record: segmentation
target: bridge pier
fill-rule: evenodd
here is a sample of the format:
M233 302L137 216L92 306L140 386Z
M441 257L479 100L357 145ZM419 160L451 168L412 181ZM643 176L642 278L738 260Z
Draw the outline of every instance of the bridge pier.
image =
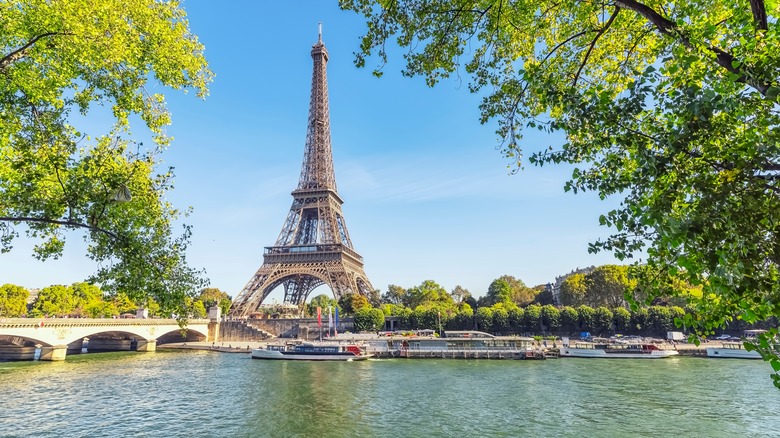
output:
M56 345L54 346L44 346L40 347L40 355L39 360L48 361L61 361L65 360L67 353L68 345Z
M156 351L156 347L157 341L156 339L147 340L143 339L137 339L137 346L135 351L139 351L152 352Z
M207 336L206 341L213 342L219 342L220 325L221 315L221 308L215 305L209 308L208 313L209 320L207 332Z
M219 342L220 325L220 321L210 321L208 325L207 341L212 342Z

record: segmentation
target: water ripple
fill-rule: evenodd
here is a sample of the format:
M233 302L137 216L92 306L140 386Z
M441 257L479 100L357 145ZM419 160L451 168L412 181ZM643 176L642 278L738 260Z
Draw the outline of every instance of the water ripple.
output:
M687 436L729 437L734 436L778 436L780 393L771 385L766 364L759 361L724 361L688 358L653 361L565 359L550 361L405 360L400 359L345 363L253 361L245 354L161 351L156 353L108 353L69 357L64 363L0 363L0 387L2 391L0 436L136 437L380 437L393 436L416 437L528 436L601 437L628 436L648 437Z

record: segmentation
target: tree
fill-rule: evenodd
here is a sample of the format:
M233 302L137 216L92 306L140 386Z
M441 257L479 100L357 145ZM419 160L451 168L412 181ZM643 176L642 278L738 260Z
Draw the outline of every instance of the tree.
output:
M386 293L382 295L382 300L384 303L395 304L401 304L404 300L406 293L406 289L396 285L389 285Z
M552 288L552 285L539 284L531 288L535 296L532 303L543 305L554 305L554 300Z
M632 311L631 320L631 324L633 325L633 329L637 332L646 330L650 330L649 313L647 308L642 307Z
M401 305L394 304L390 304L384 303L386 304L382 304L380 308L386 316L398 316L400 313L402 309L406 308Z
M592 329L599 334L604 335L611 333L613 329L613 320L614 316L613 312L606 307L601 306L597 308L596 307L593 319L593 325Z
M591 245L590 251L609 250L622 259L646 253L648 265L663 275L643 282L650 296L668 293L661 286L672 276L703 287L703 298L690 298L700 318L686 317L685 323L706 334L736 318L752 323L780 314L780 300L768 299L780 293L780 248L777 236L780 220L780 104L780 52L777 48L780 12L777 2L728 0L688 2L620 0L612 3L546 0L522 3L488 1L465 5L456 0L379 2L374 0L340 0L341 7L364 14L368 25L355 64L363 67L368 56L377 54L381 63L376 75L388 60L388 41L394 40L407 49L405 76L423 75L430 86L458 71L461 61L472 76L471 92L488 91L481 104L482 123L497 117L505 155L520 162L524 129L565 133L564 146L532 154L533 164L566 163L576 165L565 190L598 192L600 197L621 196L621 205L599 217L601 224L615 228L615 235ZM778 333L776 328L760 339L762 353L780 373L780 358L765 345ZM780 374L774 374L774 382L780 389Z
M685 328L683 323L686 313L684 309L678 306L670 306L669 309L671 318L675 326L681 327Z
M648 320L650 328L656 335L661 335L674 327L674 323L672 313L668 307L658 306L652 306L648 308Z
M520 306L527 305L534 301L537 295L540 291L527 287L523 281L507 274L498 279L505 281L509 285L511 301Z
M118 292L109 296L110 301L115 307L118 315L129 313L135 314L139 306L126 294L122 292ZM168 311L161 311L162 316L170 317L172 314Z
M162 316L160 305L153 299L149 298L143 306L148 312L148 315L152 317L157 317ZM224 303L219 306L223 309ZM228 303L227 309L229 310L230 305Z
M400 319L400 323L401 327L408 328L413 328L413 321L414 313L411 309L404 307L401 308L397 308L397 312L395 316L398 316Z
M498 303L508 303L512 302L511 291L509 283L506 280L498 278L492 282L489 287L486 296L485 305L491 306Z
M229 312L232 302L231 297L225 292L217 288L205 288L200 291L198 299L202 301L207 310L215 306L219 307L223 315L225 315Z
M162 95L151 92L159 85L176 89L190 89L203 98L212 75L203 56L203 47L189 30L184 12L178 3L151 0L62 1L9 1L0 3L3 25L0 29L0 217L0 250L8 252L21 232L38 241L33 254L41 260L58 257L63 251L67 231L83 231L88 255L99 267L89 281L110 292L123 291L139 302L151 295L165 308L182 310L201 284L200 273L186 266L185 252L191 232L187 225L179 237L172 227L180 213L166 201L166 192L172 187L173 169L160 169L160 153L170 142L163 129L171 122ZM90 115L100 106L108 106L115 119L114 126L107 131L83 132L73 114ZM130 140L130 120L140 120L151 131L154 141L147 145Z
M380 290L376 289L370 290L366 298L372 307L378 308L381 306L382 302L381 294Z
M5 317L17 317L25 315L27 312L27 300L29 296L29 291L23 287L11 284L5 284L0 287L0 316Z
M566 306L560 311L561 329L564 333L568 334L576 332L579 330L579 314L576 309L570 306Z
M354 315L355 312L363 308L371 306L367 298L363 295L356 293L348 293L341 296L338 301L338 307L342 310L344 315Z
M440 304L450 306L455 306L451 296L445 289L435 282L431 280L426 280L420 285L407 290L403 300L403 304L412 309L416 309L420 305Z
M476 299L472 296L468 296L468 297L464 299L463 303L467 305L472 309L477 309L479 306L477 299Z
M560 299L562 304L569 306L577 306L585 303L587 291L587 286L585 280L585 275L577 273L570 275L564 279L560 286Z
M203 301L199 300L194 300L191 310L191 316L195 318L206 318L207 312Z
M508 322L510 327L516 332L522 332L523 324L524 310L517 306L508 308Z
M492 321L491 328L494 332L498 332L503 333L508 329L509 325L509 314L507 308L503 304L499 303L492 307Z
M557 308L550 304L541 306L541 317L542 323L546 328L547 331L552 332L557 332L561 326L560 312Z
M476 314L477 326L482 330L490 333L493 329L493 310L489 307L483 307L478 307Z
M541 311L542 307L537 305L530 305L524 309L524 315L523 317L524 321L523 327L526 332L531 333L536 333L541 330L542 316Z
M453 299L456 303L460 303L472 297L471 293L466 289L462 288L460 285L456 285L456 287L451 291L451 295Z
M312 298L309 304L308 309L308 315L316 315L316 310L319 306L321 310L321 315L327 315L327 309L330 307L334 307L338 306L338 301L333 298L327 294L321 294Z
M594 328L595 310L591 307L584 305L582 305L576 308L579 316L579 326L581 330L593 330Z
M622 332L630 329L631 314L628 310L623 307L619 307L612 309L614 324L617 331Z
M384 314L382 310L370 307L363 307L355 312L354 319L355 330L358 332L375 332L384 329Z
M587 288L587 301L590 306L602 306L617 307L626 305L625 295L636 287L636 281L629 279L628 270L629 266L609 265L604 265L598 267L584 277Z
M85 309L90 306L103 301L103 292L97 286L84 282L79 282L71 285L70 287L74 296L74 314L79 315L86 313Z
M459 304L454 317L450 318L445 328L460 330L470 330L474 328L474 310L468 303L464 302Z
M364 308L372 307L367 297L361 294L351 294L351 306L353 313L358 311Z
M48 316L51 317L60 317L70 315L76 307L77 299L74 294L72 288L62 285L53 285L40 290L36 299L32 305L31 314L36 317Z
M113 316L120 315L116 306L113 302L107 302L102 300L100 301L94 301L86 305L84 309L84 313L90 318L108 318Z

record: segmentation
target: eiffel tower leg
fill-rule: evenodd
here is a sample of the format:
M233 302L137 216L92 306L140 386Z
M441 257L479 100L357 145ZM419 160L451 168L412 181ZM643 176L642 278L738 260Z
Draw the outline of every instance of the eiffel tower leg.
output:
M257 310L267 295L272 291L271 284L267 281L278 271L277 266L269 266L263 265L234 300L230 311L230 315L236 317L246 317Z
M308 294L306 276L302 275L296 275L284 283L285 289L285 295L284 302L297 305L300 305L305 302L306 296Z

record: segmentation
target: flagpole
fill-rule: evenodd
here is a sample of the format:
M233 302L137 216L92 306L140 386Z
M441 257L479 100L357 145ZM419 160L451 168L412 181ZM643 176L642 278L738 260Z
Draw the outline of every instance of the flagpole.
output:
M338 307L336 307L335 310L335 325L334 334L337 338L338 334L338 328L339 314Z
M333 307L329 306L328 311L328 335L330 338L332 326L333 319L332 321L332 308Z
M319 339L320 343L322 340L322 331L321 308L319 305L317 308L317 319L318 325Z

